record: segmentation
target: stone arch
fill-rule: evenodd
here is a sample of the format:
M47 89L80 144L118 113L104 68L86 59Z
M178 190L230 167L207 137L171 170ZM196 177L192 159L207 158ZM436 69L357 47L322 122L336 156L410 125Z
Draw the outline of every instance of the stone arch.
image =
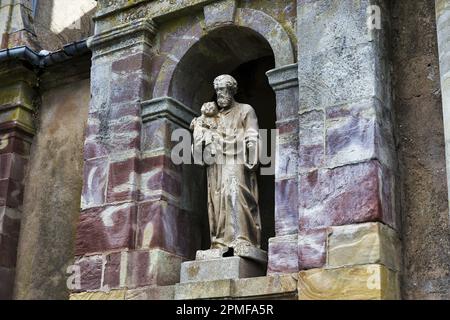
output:
M289 35L280 23L264 12L257 10L245 8L237 8L232 26L240 27L252 30L266 40L272 49L275 60L275 67L278 68L295 63L295 55ZM175 44L174 48L163 64L158 75L153 92L153 98L168 96L173 76L178 64L189 50L205 36L210 32L216 31L218 29L206 30L202 24L202 22L198 22L182 36L180 40Z

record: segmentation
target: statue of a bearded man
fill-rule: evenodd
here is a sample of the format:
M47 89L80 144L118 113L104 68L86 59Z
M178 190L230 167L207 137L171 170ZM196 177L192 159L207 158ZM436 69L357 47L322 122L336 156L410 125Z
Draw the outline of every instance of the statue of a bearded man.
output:
M209 102L202 107L202 116L194 120L191 127L194 131L194 150L204 154L209 150L209 157L215 161L207 161L208 201L208 211L211 241L211 249L218 249L225 253L231 248L239 246L249 246L260 248L261 242L261 222L258 204L258 191L256 170L258 165L258 123L255 111L250 105L236 102L234 98L237 91L237 82L231 75L221 75L214 80L214 86L217 96L217 105L213 102Z

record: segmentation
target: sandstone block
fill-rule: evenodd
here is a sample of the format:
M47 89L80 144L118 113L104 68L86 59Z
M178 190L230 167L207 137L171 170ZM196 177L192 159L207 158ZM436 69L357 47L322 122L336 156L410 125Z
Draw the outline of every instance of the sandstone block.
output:
M401 255L400 253L401 243L396 232L392 229L380 223L368 223L354 225L335 227L329 227L328 233L327 267L340 267L353 265L370 264L381 264L392 270L400 271L401 267Z
M136 289L128 290L126 292L125 299L128 300L173 300L175 293L175 285L170 286L154 286Z
M399 277L397 273L381 265L375 264L365 265L334 269L314 269L300 272L298 280L299 300L393 300L400 299L399 281Z
M234 280L233 287L233 298L256 298L263 299L272 296L296 296L297 292L297 273L293 274L281 275L274 275L263 277L244 279L240 279Z
M86 292L71 294L70 296L70 300L124 300L125 298L126 290L111 290L113 291L105 292L100 291L94 292Z
M199 282L185 283L176 284L175 289L175 300L190 300L199 299L230 298L232 297L233 284L233 280L229 279L224 280L206 281Z
M220 280L225 279L233 279L257 277L265 275L265 264L257 263L249 259L238 257L228 257L224 258L200 261L191 261L182 263L181 270L180 282L183 283Z

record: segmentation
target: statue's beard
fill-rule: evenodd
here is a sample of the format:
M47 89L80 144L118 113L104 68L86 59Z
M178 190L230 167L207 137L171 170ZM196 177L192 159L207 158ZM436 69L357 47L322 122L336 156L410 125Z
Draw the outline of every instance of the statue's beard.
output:
M230 106L232 102L232 101L231 97L218 97L217 102L220 108L225 108Z

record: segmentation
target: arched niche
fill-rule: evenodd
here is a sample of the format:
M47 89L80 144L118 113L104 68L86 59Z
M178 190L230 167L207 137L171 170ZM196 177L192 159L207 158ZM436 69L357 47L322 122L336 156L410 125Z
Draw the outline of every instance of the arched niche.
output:
M195 24L184 34L178 37L179 41L175 44L162 65L154 86L153 98L169 97L180 104L198 113L202 104L215 98L212 82L216 76L227 73L233 75L239 82L239 91L236 97L237 101L250 104L255 108L261 128L272 129L283 127L283 131L293 130L291 134L296 137L298 131L294 111L298 103L298 86L294 52L288 35L278 22L263 12L250 9L237 9L233 23L208 29L202 22ZM296 205L288 205L287 201L297 202L296 196L291 192L285 193L285 189L294 190L297 183L296 173L289 172L292 166L279 167L284 164L284 160L276 164L276 176L259 176L263 231L263 248L269 250L269 266L271 257L268 239L274 236L296 235L296 228L298 217ZM206 192L206 175L199 173L198 168L185 168L183 180L184 199L194 198L196 215L204 216L203 224L207 226L206 199L200 195ZM277 147L277 153L285 153L284 159L295 158L295 141L289 138L290 145L284 144ZM209 238L208 231L203 228L202 239ZM207 241L202 241L202 249L206 249L208 245ZM201 179L205 179L201 185L197 182ZM204 206L200 208L202 201Z

